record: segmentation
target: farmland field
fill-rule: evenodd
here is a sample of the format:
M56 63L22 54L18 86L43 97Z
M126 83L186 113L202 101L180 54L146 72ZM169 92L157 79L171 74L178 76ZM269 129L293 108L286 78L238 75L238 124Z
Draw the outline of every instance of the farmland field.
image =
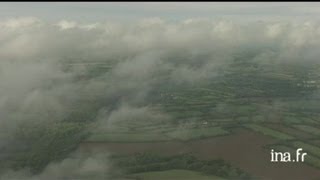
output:
M261 126L252 124L248 124L250 125L244 125L244 127L246 127L258 132L259 132L265 135L271 136L277 139L284 140L289 140L294 138L292 137L291 136L284 133Z
M223 178L218 177L214 176L210 176L201 174L201 173L183 170L170 170L168 171L153 172L141 173L132 175L132 177L139 178L142 180L165 180L163 179L170 180L196 180L194 179L201 180L223 180Z

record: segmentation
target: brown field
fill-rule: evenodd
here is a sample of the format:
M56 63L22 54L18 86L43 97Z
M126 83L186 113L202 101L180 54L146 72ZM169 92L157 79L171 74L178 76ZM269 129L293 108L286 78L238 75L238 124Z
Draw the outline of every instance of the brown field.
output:
M154 152L163 155L173 155L190 152L201 159L212 159L221 158L251 174L260 179L271 179L275 180L294 179L299 180L308 178L309 179L320 179L320 170L302 163L270 163L270 150L263 147L266 147L264 146L277 142L271 138L258 133L243 129L236 129L230 135L206 139L186 142L166 142L144 143L82 143L80 146L80 151L84 152L89 151L102 151L120 154L132 154L140 152Z

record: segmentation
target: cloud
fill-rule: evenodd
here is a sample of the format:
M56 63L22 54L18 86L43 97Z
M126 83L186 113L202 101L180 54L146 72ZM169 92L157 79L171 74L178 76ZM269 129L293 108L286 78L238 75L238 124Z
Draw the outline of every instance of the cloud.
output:
M57 25L58 26L62 29L61 30L69 29L72 28L76 27L77 23L76 25L76 22L72 21L61 20L63 21L58 22Z
M5 28L12 30L16 30L22 28L26 28L31 26L35 26L39 24L40 22L41 21L37 18L33 17L20 17L18 18L10 18L1 22L0 25L0 27Z
M130 105L125 103L121 103L115 110L102 109L97 116L98 126L99 127L94 130L96 132L102 132L108 130L114 130L118 127L122 126L129 123L134 124L158 123L165 122L171 119L171 117L167 114L156 109L150 105L148 106L142 106L142 107Z

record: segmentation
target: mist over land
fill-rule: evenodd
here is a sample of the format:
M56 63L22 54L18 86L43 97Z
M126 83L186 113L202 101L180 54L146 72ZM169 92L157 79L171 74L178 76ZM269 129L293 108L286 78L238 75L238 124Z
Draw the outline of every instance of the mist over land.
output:
M231 118L216 126L223 128L215 130L223 135L228 128L236 124L256 122L265 123L284 120L286 116L280 112L284 109L296 108L291 102L298 99L300 104L307 101L308 105L304 104L306 117L318 118L317 100L319 93L320 22L316 20L300 21L259 21L245 22L200 18L187 19L175 22L168 21L162 18L146 18L128 23L112 21L105 22L83 23L67 20L51 22L35 17L20 17L1 20L0 25L0 179L26 179L31 180L76 177L92 179L92 173L98 179L112 179L110 169L113 165L108 158L109 154L83 153L77 151L81 142L101 138L96 135L108 132L116 134L124 129L132 131L147 132L144 137L150 137L151 141L159 141L180 140L189 136L187 129L195 124L220 123L222 118ZM148 124L162 124L166 135L155 133L144 127ZM250 108L246 111L239 107ZM198 102L199 106L190 106ZM290 114L289 119L296 115ZM318 122L313 122L316 128ZM313 111L312 115L306 113Z

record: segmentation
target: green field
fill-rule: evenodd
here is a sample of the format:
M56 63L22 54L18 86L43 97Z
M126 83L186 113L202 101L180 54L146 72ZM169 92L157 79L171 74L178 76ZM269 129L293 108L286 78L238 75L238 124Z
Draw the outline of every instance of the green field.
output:
M86 141L99 142L144 142L163 141L167 141L171 139L164 134L148 133L96 133L98 134L94 134L87 139Z
M185 170L170 170L166 171L159 171L153 172L139 173L132 175L133 178L137 178L143 180L223 180L225 179L215 176L213 176L205 175L201 173L193 171Z
M227 135L228 133L229 132L225 130L220 127L212 127L208 128L203 128L185 129L180 130L178 129L168 134L168 136L172 138L172 140L179 140L186 141L196 139L206 138L211 137L223 135Z
M211 127L207 128L188 128L178 129L180 128L174 129L174 128L169 132L158 133L157 131L153 133L152 131L140 132L134 132L112 133L97 133L90 136L86 141L99 142L147 142L168 141L172 141L176 140L183 141L206 138L211 137L223 135L227 135L229 132L225 130L220 127Z
M292 142L292 145L297 148L303 148L303 149L311 154L312 154L320 158L320 147L315 146L304 142L298 141L294 141L296 142Z
M312 134L316 136L320 136L320 129L318 128L306 125L295 125L293 126L299 130Z
M270 136L277 139L282 140L287 140L294 139L293 137L289 135L272 129L258 125L254 124L245 124L247 125L242 125L245 127L255 131L261 133L265 135Z

